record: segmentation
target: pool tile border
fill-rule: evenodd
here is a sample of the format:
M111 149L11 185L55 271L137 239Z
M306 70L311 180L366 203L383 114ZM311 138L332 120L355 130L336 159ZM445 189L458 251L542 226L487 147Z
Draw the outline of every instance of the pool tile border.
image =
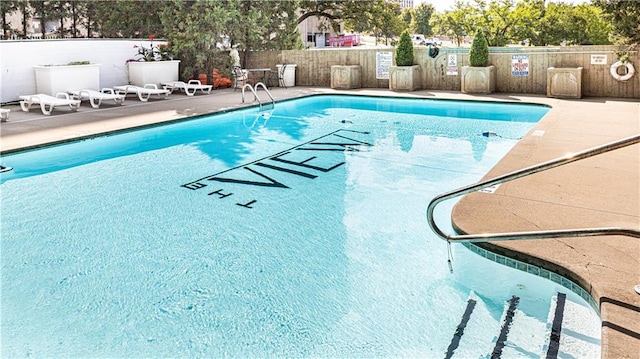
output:
M600 315L599 307L594 298L583 288L569 279L558 274L537 266L530 264L505 256L489 251L471 243L467 242L462 242L463 246L475 253L483 257L499 264L550 280L568 289L577 294L582 298Z

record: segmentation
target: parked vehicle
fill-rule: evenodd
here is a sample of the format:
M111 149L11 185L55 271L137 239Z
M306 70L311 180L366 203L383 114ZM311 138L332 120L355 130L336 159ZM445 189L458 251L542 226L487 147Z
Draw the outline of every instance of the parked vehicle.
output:
M413 40L414 45L424 45L426 44L426 40L424 36L425 35L417 34L412 34L411 36L412 42Z
M442 42L439 38L435 37L430 37L425 39L425 45L429 45L442 46Z
M412 34L411 37L414 44L415 45L431 45L440 46L442 45L442 41L437 37L431 37L425 38L425 36L420 34Z

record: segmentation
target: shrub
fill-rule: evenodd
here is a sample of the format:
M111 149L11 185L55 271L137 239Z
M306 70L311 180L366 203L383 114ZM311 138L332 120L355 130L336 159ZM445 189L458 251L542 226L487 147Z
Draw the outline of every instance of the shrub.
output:
M414 58L414 52L413 43L410 35L408 31L404 31L401 35L398 45L396 49L396 66L412 66Z
M470 56L469 60L471 66L476 67L484 67L488 65L489 59L489 54L488 43L482 31L481 30L477 30L471 46L469 54Z

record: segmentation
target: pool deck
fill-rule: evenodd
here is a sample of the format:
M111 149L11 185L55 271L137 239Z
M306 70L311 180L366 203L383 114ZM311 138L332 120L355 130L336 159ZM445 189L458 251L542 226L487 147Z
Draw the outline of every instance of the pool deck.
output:
M465 233L504 232L532 230L601 227L623 227L640 230L640 145L636 144L621 149L503 184L493 194L475 193L463 197L454 209L452 219L455 226ZM600 306L602 323L602 358L640 358L640 295L634 292L634 286L640 284L640 240L620 235L576 238L498 242L481 245L497 252L562 274L587 289ZM537 103L551 106L549 113L487 174L486 179L575 152L640 133L640 100L634 99L590 98L575 100L552 99L542 96L517 94L467 95L457 92L433 91L426 90L404 93L397 93L381 89L338 91L325 88L292 87L288 89L272 88L274 99L279 100L319 93L340 93L404 97ZM147 104L129 96L122 107L106 103L99 109L93 109L85 101L78 112L72 112L68 107L55 110L51 116L43 116L38 107L25 114L18 105L2 106L11 109L8 122L0 124L0 153L119 130L248 106L256 103L241 103L241 91L214 90L211 95L198 95L191 97L175 93L165 100L152 98ZM247 93L247 100L253 99L253 94Z

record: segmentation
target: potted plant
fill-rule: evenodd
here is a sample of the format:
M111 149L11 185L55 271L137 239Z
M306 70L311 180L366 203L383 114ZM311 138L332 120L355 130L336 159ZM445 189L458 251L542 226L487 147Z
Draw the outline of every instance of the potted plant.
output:
M179 60L174 60L168 44L155 45L153 42L155 36L150 34L149 39L150 42L149 47L134 45L138 52L135 59L131 59L127 61L129 76L129 83L138 86L143 86L147 84L155 84L160 87L164 82L178 81L179 77Z
M488 43L482 31L477 30L469 52L469 62L470 66L462 66L461 89L462 93L470 93L489 94L495 92L496 70L495 66L488 65L489 61L489 52Z
M92 64L88 61L75 61L62 65L42 65L34 66L37 92L51 95L55 95L59 92L65 92L75 90L91 89L96 90L100 90L100 64Z
M409 32L405 30L401 35L395 54L395 60L396 66L389 66L389 89L395 91L412 91L421 88L420 65L414 65L414 51L413 44Z

